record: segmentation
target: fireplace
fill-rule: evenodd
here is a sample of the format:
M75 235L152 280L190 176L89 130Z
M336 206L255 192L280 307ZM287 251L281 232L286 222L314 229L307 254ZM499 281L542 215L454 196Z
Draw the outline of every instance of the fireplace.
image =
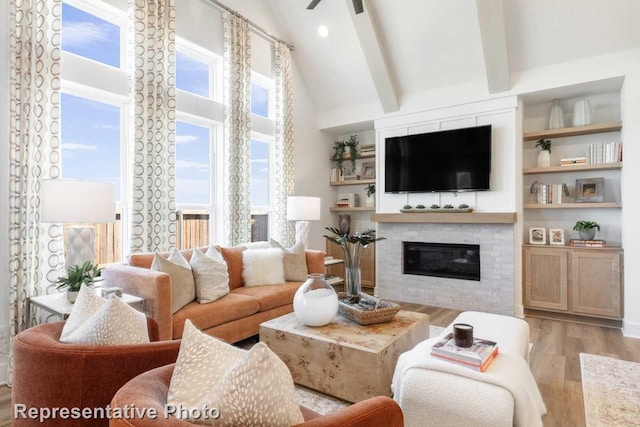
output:
M403 274L430 276L480 281L480 245L415 242L403 242Z

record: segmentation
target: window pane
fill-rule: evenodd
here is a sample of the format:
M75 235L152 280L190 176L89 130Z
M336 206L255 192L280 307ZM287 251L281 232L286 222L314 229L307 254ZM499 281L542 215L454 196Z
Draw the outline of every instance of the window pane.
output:
M63 93L61 97L62 177L72 179L81 179L93 181L103 181L115 184L116 200L120 202L120 108L115 106Z
M264 117L268 117L269 89L263 87L256 84L252 84L251 89L251 112L254 114L259 115Z
M269 144L261 141L251 140L251 206L269 206Z
M62 8L62 49L66 51L109 65L120 68L120 27L67 4L63 3Z
M176 203L181 204L209 204L210 198L210 128L182 122L176 122Z
M209 78L210 74L210 66L206 63L202 62L179 51L176 51L176 87L183 90L205 97L210 98Z

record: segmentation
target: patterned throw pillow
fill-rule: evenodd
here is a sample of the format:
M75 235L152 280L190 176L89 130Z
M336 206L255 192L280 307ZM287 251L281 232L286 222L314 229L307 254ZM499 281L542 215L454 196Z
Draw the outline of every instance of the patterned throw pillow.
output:
M172 249L167 260L156 252L151 267L152 270L163 272L168 274L171 279L172 301L172 313L174 313L186 305L195 300L195 284L193 275L189 263L180 252Z
M88 287L83 284L78 294L76 301L68 318L64 325L59 341L62 342L70 342L68 340L71 333L77 329L99 310L106 302L106 300L98 295Z
M103 346L108 345L128 345L150 343L148 333L146 316L125 303L120 297L112 296L98 310L76 329L69 334L65 342L71 343Z
M271 247L278 248L283 251L284 276L286 281L305 281L308 276L308 272L306 260L306 256L304 243L300 241L290 248L285 248L278 242L272 239L270 241Z
M242 252L243 262L242 274L245 287L280 284L285 282L284 275L283 258L283 254L282 250L275 248L269 248L267 249L248 249Z
M195 247L189 263L191 267L195 283L196 295L198 302L202 304L212 302L220 298L229 293L229 277L226 264L223 258L215 248L210 247L205 255Z
M204 408L216 408L220 414L220 419L194 419L189 421L207 425L240 426L250 427L263 426L287 427L304 421L300 411L292 378L286 365L263 343L256 344L250 351L246 352L224 343L199 331L187 320L180 350L169 389L167 404L189 409L200 410ZM182 415L186 416L193 411L181 411Z

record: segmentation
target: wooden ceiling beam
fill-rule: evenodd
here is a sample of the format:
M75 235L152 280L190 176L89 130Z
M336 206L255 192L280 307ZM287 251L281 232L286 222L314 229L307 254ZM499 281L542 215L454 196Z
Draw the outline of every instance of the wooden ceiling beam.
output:
M504 13L504 7L503 0L476 0L477 14L481 38L486 74L487 82L489 93L496 93L511 90L510 73Z

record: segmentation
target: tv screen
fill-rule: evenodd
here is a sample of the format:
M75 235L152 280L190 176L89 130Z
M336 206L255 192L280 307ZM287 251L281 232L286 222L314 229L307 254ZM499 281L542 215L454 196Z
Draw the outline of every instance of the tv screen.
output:
M387 138L385 142L385 192L390 193L419 192L444 192L485 191L490 189L491 157L491 125L482 126Z

